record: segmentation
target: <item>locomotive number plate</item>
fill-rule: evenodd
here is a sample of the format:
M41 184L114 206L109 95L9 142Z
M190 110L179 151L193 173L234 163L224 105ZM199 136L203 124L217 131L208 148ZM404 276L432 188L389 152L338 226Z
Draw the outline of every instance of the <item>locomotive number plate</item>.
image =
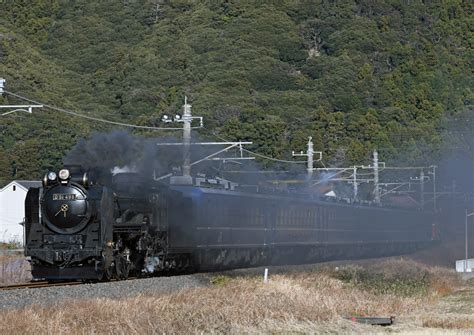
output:
M58 200L62 201L67 200L76 200L76 194L53 194L53 200Z

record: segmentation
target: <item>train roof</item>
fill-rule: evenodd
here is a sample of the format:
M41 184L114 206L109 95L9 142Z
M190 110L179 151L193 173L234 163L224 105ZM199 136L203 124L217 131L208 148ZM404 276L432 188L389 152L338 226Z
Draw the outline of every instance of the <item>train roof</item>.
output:
M201 187L193 185L169 185L170 189L196 197L203 194L211 195L212 194L225 196L244 197L252 198L281 200L287 202L295 202L320 204L324 205L343 206L345 207L350 206L356 208L376 209L389 211L422 212L430 213L430 211L424 211L417 208L410 208L382 205L378 205L372 202L364 201L352 201L349 199L344 199L332 197L328 197L318 194L291 192L263 192L244 190L233 190L208 187Z

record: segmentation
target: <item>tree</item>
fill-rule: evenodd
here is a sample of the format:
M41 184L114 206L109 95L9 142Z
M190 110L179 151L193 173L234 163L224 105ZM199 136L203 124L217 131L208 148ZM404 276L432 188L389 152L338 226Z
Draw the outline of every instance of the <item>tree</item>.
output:
M13 166L13 179L39 180L41 176L40 153L40 147L38 143L34 140L19 141L13 148L11 155L12 162Z
M12 176L12 170L11 161L9 156L7 152L1 147L0 148L0 187L2 187L8 183L11 180Z

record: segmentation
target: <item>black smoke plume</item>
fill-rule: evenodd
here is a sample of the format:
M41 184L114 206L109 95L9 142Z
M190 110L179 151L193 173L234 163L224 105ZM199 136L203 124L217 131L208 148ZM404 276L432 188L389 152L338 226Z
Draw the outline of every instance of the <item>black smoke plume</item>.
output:
M183 139L174 137L166 137L154 138L137 136L125 131L114 131L109 133L93 133L90 138L80 140L76 145L66 156L63 161L66 166L79 166L88 171L93 170L102 174L109 174L115 172L136 172L146 178L157 177L171 173L179 175L183 159L182 145L172 146L162 145L168 143L181 143ZM236 177L242 181L256 183L263 179L273 178L268 174L258 174L261 170L257 163L247 161L242 163L230 159L226 161L204 161L192 167L192 175L200 174L212 178L217 176ZM223 148L222 146L205 146L191 145L191 162L197 161ZM226 173L227 170L242 170L250 173L238 174L234 175ZM218 155L222 157L231 157L236 152L232 151ZM192 142L206 141L194 135Z
M150 179L155 174L164 173L171 170L171 166L179 166L179 162L182 156L181 149L174 147L158 146L157 142L176 142L179 140L172 138L147 138L133 135L125 131L114 131L110 133L93 133L89 139L82 139L76 145L64 158L64 165L79 165L85 170L91 170L100 171L103 173L111 173L115 168L115 171L136 172Z

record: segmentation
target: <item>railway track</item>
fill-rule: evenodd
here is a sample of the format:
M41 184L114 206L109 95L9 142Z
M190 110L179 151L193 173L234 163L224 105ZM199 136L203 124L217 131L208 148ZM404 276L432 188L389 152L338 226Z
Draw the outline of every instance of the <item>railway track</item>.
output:
M70 286L84 284L84 281L63 281L59 282L37 281L32 281L32 282L16 284L0 286L0 291L14 290L19 289L42 288L47 287L66 286ZM129 277L126 281L132 280L139 279L139 277ZM113 279L107 282L124 281L122 280ZM102 283L106 283L105 281Z
M0 286L0 291L13 290L20 289L41 288L48 287L61 286L65 286L78 285L83 283L79 281L62 282L52 283L51 283L47 281L34 281L32 282L24 283Z

